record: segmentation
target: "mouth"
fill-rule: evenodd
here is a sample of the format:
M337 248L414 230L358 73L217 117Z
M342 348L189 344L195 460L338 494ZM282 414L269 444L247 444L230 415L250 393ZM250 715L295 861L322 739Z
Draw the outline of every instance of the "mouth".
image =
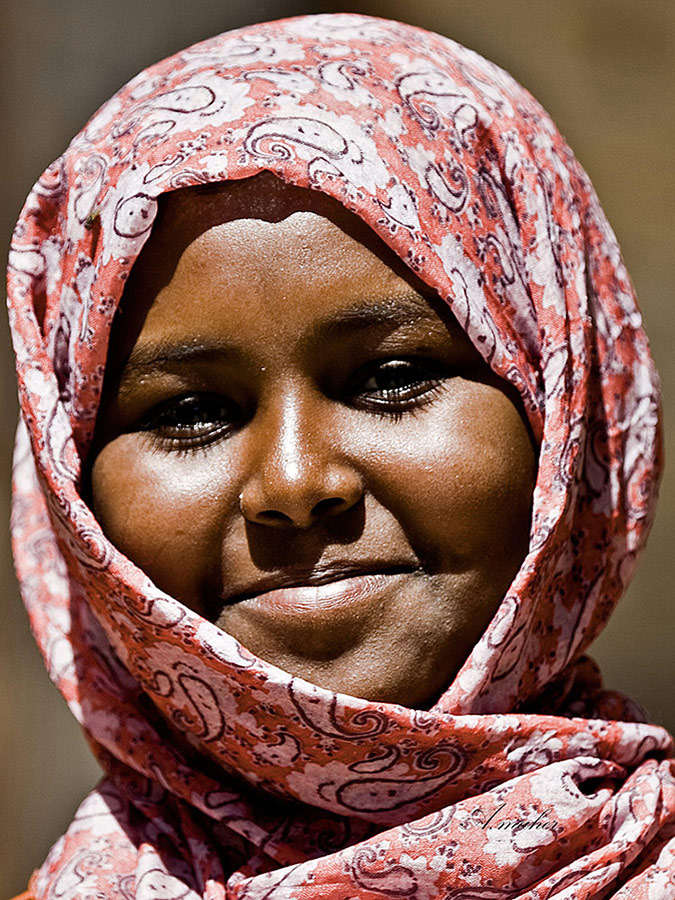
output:
M388 565L381 564L376 566L334 565L301 573L297 571L283 575L277 575L259 582L251 589L220 598L226 605L241 604L259 611L297 613L336 609L361 604L385 590L404 576L420 571L418 566L408 564Z

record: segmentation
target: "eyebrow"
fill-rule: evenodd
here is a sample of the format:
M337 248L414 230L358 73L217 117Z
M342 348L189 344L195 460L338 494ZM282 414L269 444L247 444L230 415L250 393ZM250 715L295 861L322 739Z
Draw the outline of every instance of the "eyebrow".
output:
M429 298L412 291L408 294L402 294L382 300L378 300L368 305L345 309L317 324L309 333L309 338L315 342L321 342L331 338L345 337L366 327L375 327L386 326L394 328L417 323L421 321L428 325L440 325L446 330L453 321L448 309L448 323L444 322L431 306Z
M427 327L443 328L445 333L452 332L453 321L450 312L447 323L441 319L424 296L411 291L411 293L398 295L368 304L345 309L319 322L310 329L304 339L309 344L321 344L331 339L346 338L367 328L373 329L385 327L390 330L421 322ZM227 358L235 361L242 358L242 350L236 343L197 336L186 342L172 338L162 339L134 348L126 362L120 368L122 382L147 376L159 372L180 371L182 367L198 364L206 365L221 362Z
M120 368L122 380L150 375L158 370L163 371L179 370L183 366L197 363L206 364L221 361L225 357L237 357L242 355L235 345L225 341L203 340L196 338L189 343L183 343L171 338L155 341L134 349L127 360Z

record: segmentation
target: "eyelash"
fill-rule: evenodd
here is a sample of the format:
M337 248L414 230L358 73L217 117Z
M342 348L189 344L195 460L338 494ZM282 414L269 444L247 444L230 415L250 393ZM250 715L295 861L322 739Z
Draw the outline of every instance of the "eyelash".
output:
M172 398L153 408L139 423L139 430L144 431L164 448L185 452L202 449L230 433L237 422L236 410L217 394L200 392ZM181 410L185 418L180 422ZM214 428L216 422L221 423Z
M408 389L400 385L387 389L380 386L379 391L390 395L385 399L376 399L372 397L366 402L362 399L360 403L354 405L386 418L398 421L406 414L416 414L435 400L442 383L444 373L439 365L428 360L404 359L389 359L375 362L357 374L352 382L354 394L358 382L364 387L367 382L387 373L391 376L408 374ZM412 380L413 372L422 377Z
M403 358L376 360L357 372L347 384L342 394L352 406L394 422L400 421L405 415L417 415L421 410L430 406L437 399L444 380L448 375L441 365L427 359ZM138 425L139 430L143 431L163 448L186 453L202 449L228 435L247 420L246 413L217 394L200 392L172 398L151 409ZM382 381L388 374L390 381L408 379L391 387L385 387ZM364 388L370 380L376 382L368 392ZM378 392L385 396L376 398Z

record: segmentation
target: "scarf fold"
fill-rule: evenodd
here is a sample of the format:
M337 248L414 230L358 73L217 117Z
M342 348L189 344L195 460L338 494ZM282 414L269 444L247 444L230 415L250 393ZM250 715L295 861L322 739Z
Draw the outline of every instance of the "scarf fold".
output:
M454 42L410 26L351 14L302 17L240 29L202 42L143 71L102 107L33 188L16 227L8 266L9 313L16 355L22 418L16 443L12 527L17 570L31 625L49 671L107 773L31 882L36 900L102 897L126 900L397 898L460 900L675 897L675 766L668 732L645 722L632 701L604 690L596 667L584 656L629 581L652 518L661 461L659 387L633 293L617 244L587 177L541 106L505 72ZM417 710L340 695L304 682L257 658L222 631L162 592L108 541L79 491L101 394L110 327L131 267L151 230L159 195L177 188L249 177L267 169L288 182L328 194L356 213L441 297L494 371L517 388L540 449L529 552L489 626L433 709Z

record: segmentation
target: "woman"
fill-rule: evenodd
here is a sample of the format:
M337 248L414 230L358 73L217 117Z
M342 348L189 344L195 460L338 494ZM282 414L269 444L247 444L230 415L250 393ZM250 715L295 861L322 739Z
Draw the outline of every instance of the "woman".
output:
M34 897L532 897L672 897L675 805L671 739L623 697L603 690L598 672L583 655L626 585L652 516L660 454L658 390L648 347L616 243L585 175L541 108L507 74L448 40L407 26L356 16L316 16L248 28L201 43L139 75L105 105L36 186L19 221L10 263L10 303L24 422L18 437L13 530L21 588L46 662L108 773L30 884Z

